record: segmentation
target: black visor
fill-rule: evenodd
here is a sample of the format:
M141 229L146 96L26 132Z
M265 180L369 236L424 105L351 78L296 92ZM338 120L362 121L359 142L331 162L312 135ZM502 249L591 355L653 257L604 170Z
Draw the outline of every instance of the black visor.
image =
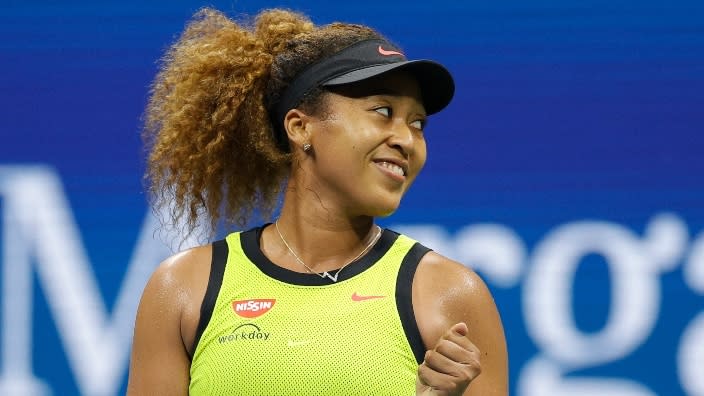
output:
M396 47L385 40L373 39L358 42L310 66L295 78L282 95L274 110L277 143L283 148L288 148L288 143L282 125L284 117L288 111L298 105L306 93L319 86L336 86L358 82L393 71L403 70L412 74L419 83L424 106L428 115L437 113L448 105L454 95L454 81L448 70L437 62L426 60L407 60L404 54Z

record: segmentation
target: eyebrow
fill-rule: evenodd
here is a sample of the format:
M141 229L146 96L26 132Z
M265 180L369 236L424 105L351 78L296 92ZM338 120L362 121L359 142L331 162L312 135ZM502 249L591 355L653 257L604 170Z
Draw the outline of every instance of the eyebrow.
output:
M407 93L389 86L374 86L370 87L356 86L345 87L341 86L342 89L334 89L334 87L327 87L329 91L345 96L355 98L368 98L376 96L389 96L396 97L407 96ZM428 117L427 112L425 110L421 97L421 106L423 107L423 111L418 112L424 117Z
M407 96L403 93L393 88L387 87L380 87L379 89L375 89L366 96ZM427 117L427 112L423 111L419 113L421 114L425 117Z

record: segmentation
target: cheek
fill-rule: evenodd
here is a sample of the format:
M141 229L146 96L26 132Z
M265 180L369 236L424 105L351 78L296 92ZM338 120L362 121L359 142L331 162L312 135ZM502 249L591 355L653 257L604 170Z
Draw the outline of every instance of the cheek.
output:
M356 180L359 176L364 166L365 147L363 143L349 136L346 132L343 134L329 135L324 147L322 147L318 157L318 164L322 173L339 178L341 177L351 180ZM340 132L339 130L334 132Z
M356 159L361 165L366 157L379 146L380 142L378 137L380 132L364 125L356 124L351 124L346 126L344 135L340 135L339 139L336 143L338 150L345 152L345 156Z
M424 139L420 139L417 145L415 152L416 161L417 165L417 172L420 172L424 166L427 158L427 150L426 143Z

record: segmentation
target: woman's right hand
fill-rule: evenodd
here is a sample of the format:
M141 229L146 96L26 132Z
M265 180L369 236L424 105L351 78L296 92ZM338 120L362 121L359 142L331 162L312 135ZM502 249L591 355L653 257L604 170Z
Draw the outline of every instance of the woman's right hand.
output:
M460 396L465 392L473 380L481 373L480 358L480 350L466 337L468 330L466 323L457 323L447 330L432 349L427 351L423 363L419 366L416 384L416 396Z

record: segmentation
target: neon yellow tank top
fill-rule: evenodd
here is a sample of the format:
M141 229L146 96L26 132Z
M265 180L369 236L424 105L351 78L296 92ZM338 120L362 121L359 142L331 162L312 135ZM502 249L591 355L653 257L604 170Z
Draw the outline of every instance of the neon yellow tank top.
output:
M256 228L245 232L230 234L225 240L213 243L213 259L208 287L202 307L191 368L189 394L193 396L209 395L414 395L417 369L425 351L415 320L411 303L411 283L418 263L428 249L409 238L386 229L376 244L365 256L343 268L336 283L315 274L298 273L276 266L264 256L259 246L262 228Z

